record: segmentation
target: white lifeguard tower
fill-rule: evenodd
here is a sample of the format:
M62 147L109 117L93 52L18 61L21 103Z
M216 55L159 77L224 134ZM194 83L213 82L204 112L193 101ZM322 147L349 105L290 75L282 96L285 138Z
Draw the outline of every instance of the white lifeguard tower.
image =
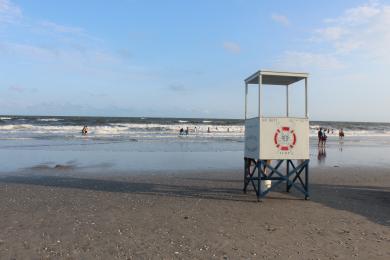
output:
M244 159L245 163L244 180L244 192L246 193L249 183L251 183L259 200L280 184L285 182L287 193L293 187L300 191L304 194L305 199L309 199L309 129L308 106L308 97L307 93L308 83L308 73L280 72L264 70L259 70L245 80L245 146ZM274 85L285 86L286 90L286 115L282 117L264 117L262 113L262 89L266 85ZM304 80L305 95L304 99L305 105L304 117L289 117L289 89L295 83ZM253 118L247 118L248 104L248 86L254 84L258 86L258 116ZM283 164L285 161L285 173L282 173L280 169ZM304 181L301 177L303 170L305 173Z

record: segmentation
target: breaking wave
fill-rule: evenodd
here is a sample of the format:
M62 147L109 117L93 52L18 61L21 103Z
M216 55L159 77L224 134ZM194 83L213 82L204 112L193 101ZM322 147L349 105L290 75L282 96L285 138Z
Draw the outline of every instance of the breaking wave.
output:
M37 138L41 139L50 138L81 138L81 130L84 125L88 125L89 132L88 136L92 138L109 139L115 138L119 139L130 140L178 138L180 129L188 127L189 131L187 138L192 138L208 140L212 138L223 140L239 141L243 139L245 130L243 124L243 120L225 119L185 119L163 118L120 118L98 117L34 117L12 116L0 116L0 139L10 139ZM343 128L346 136L390 136L390 123L366 123L344 122L318 122L312 121L310 124L310 136L317 136L317 132L320 127L328 129L327 136L338 136L339 129Z

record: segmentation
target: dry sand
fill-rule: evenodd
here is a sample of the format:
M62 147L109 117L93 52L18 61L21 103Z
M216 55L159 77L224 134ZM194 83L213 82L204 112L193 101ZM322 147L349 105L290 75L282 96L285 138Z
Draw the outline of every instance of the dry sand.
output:
M221 172L143 173L127 177L109 173L97 175L79 172L75 169L35 169L35 172L13 173L0 179L0 259L197 259L390 259L390 170L375 168L316 168L311 170L311 201L305 201L297 191L287 194L283 192L272 192L263 202L257 203L253 192L243 195L242 190L242 171Z

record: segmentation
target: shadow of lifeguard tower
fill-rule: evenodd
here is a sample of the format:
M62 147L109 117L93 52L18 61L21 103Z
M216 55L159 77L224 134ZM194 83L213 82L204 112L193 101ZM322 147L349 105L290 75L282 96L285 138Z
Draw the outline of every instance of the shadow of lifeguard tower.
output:
M309 199L309 127L307 91L308 85L308 73L281 72L260 70L249 77L245 80L245 141L244 164L244 188L243 190L246 194L249 183L251 184L259 200L264 197L271 191L281 184L285 182L287 193L293 187L303 193L305 199ZM263 117L262 92L264 85L278 86L285 86L286 92L286 115L283 117ZM289 90L293 85L304 79L304 96L305 108L304 117L289 117ZM258 116L253 118L247 118L248 104L248 85L254 85L258 86ZM280 171L283 164L285 165L285 172ZM304 171L304 177L300 176Z

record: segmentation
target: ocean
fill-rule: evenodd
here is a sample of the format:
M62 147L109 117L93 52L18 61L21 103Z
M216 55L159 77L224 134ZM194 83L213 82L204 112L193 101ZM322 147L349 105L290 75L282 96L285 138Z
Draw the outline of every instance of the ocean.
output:
M242 169L242 164L244 141L244 131L243 120L235 119L181 118L119 117L34 116L14 116L2 115L0 119L0 172L4 172L41 167L53 168L57 166L76 167L88 170L105 168L112 168L124 171L140 171L147 170L164 171L168 170L219 169ZM334 165L353 164L359 161L365 161L372 164L388 164L390 152L390 123L342 122L324 122L310 121L310 129L311 157L314 165ZM317 155L317 131L320 126L329 129L326 159ZM340 143L338 137L339 128L344 128L345 136L344 142ZM179 135L179 129L188 127L189 135ZM81 131L84 125L88 126L89 131L87 135L82 135Z
M0 116L0 140L35 139L81 140L86 138L81 135L81 130L84 125L87 125L89 129L88 140L136 141L166 139L175 139L179 138L178 133L181 128L186 129L188 126L190 133L187 139L194 139L197 141L215 139L238 141L243 141L244 129L243 124L243 120L233 119L158 118L138 117L109 117L41 116ZM334 136L338 135L338 129L343 128L346 136L368 137L379 136L390 136L390 123L346 122L326 122L310 121L310 135L315 137L319 126L330 130L328 136Z

